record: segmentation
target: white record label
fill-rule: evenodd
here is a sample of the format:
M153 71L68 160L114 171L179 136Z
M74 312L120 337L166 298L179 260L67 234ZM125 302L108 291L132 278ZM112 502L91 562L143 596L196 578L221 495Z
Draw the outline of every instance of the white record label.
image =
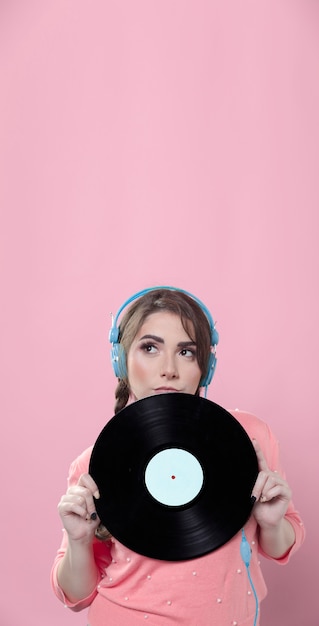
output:
M159 452L153 456L146 467L145 476L145 484L150 494L159 502L168 506L178 506L185 505L192 501L198 495L202 488L204 479L203 471L199 462L195 456L184 449L174 448L169 448Z

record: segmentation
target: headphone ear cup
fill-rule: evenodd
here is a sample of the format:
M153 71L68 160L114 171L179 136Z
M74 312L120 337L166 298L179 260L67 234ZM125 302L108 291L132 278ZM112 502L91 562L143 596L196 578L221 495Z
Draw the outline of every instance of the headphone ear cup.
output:
M114 373L117 378L119 378L118 358L118 344L113 344L110 352L111 356L111 361Z
M211 352L208 363L206 375L202 379L200 382L200 386L205 387L206 387L211 383L215 370L217 360L214 352Z
M111 350L111 360L113 368L114 373L116 377L122 379L127 376L126 359L124 349L120 343L114 343Z
M217 330L216 331L215 326L213 326L211 334L211 344L212 346L216 346L218 344L219 340L219 334Z

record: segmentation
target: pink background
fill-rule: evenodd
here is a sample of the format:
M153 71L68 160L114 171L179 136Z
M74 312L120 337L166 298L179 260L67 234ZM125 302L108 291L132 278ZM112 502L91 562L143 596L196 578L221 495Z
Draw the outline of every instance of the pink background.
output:
M268 422L281 441L283 461L307 529L306 544L285 569L265 561L263 565L270 593L263 606L263 626L317 626L318 538L318 306L319 6L317 0L189 1L185 0L85 1L56 0L52 2L4 0L0 3L1 167L1 424L2 527L0 623L4 626L62 626L86 624L85 616L66 611L49 589L49 570L62 535L56 505L65 488L69 462L94 439L113 413L114 381L108 355L109 314L136 290L156 284L172 284L194 292L211 309L220 333L218 368L208 396L226 407L250 410Z

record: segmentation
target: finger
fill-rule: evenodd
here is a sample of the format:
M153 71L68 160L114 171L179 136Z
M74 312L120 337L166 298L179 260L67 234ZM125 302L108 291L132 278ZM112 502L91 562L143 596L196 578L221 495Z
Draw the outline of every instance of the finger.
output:
M93 496L92 491L88 488L79 484L68 489L67 495L73 497L78 503L82 503L82 505L86 512L88 518L94 513L96 513L94 499L93 501ZM96 519L93 515L92 519Z
M284 497L283 491L282 490L282 486L278 485L273 486L275 487L270 488L265 491L263 491L260 498L260 502L267 502L279 497Z
M86 520L88 514L86 506L82 504L79 500L73 499L75 500L64 500L62 499L58 506L59 514L63 517L71 515L76 515Z
M259 443L256 439L252 439L252 443L254 447L257 458L258 463L259 471L263 471L265 472L269 471L269 468L261 448Z
M98 488L95 482L91 476L92 475L86 474L82 474L79 479L78 484L78 485L86 487L91 492L94 497L94 498L99 499L100 496Z
M268 476L262 489L262 491L260 497L260 501L263 502L269 501L275 497L277 497L282 491L282 485L278 483L277 478L276 479L274 475L268 475Z
M98 526L100 523L100 519L97 514L96 511L93 511L90 515L89 519L91 520L89 521L96 522L96 526Z
M252 492L252 496L258 501L260 500L261 496L264 491L268 476L268 473L264 471L260 471L257 477L257 479L253 488Z
M261 496L260 501L263 502L269 501L275 498L280 498L289 501L291 498L291 491L289 485L284 481L279 481L273 476L268 479L265 486L262 492Z
M291 491L289 485L278 475L280 474L274 472L270 473L260 472L252 492L252 494L255 498L261 502L265 502L280 497L288 501L291 499Z
M97 526L100 522L98 516L95 510L91 510L88 506L85 497L76 495L76 496L69 493L62 497L58 506L59 513L61 517L73 516L74 515L78 516L85 520L95 522L97 519Z

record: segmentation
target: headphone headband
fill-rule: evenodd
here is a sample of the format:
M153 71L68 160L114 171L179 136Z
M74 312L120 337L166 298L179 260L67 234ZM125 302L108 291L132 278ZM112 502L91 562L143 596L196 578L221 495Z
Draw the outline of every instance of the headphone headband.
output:
M122 304L114 318L112 315L112 325L109 334L109 340L112 345L111 354L111 359L115 375L119 378L124 378L126 375L126 366L125 357L119 341L119 332L118 319L123 310L130 304L137 299L151 292L159 290L166 290L179 292L188 296L195 301L204 313L209 323L211 336L211 346L212 350L209 361L207 371L199 385L207 388L212 379L216 364L216 347L219 340L219 336L216 330L214 321L207 307L196 297L188 291L170 286L157 286L141 290L133 295Z

